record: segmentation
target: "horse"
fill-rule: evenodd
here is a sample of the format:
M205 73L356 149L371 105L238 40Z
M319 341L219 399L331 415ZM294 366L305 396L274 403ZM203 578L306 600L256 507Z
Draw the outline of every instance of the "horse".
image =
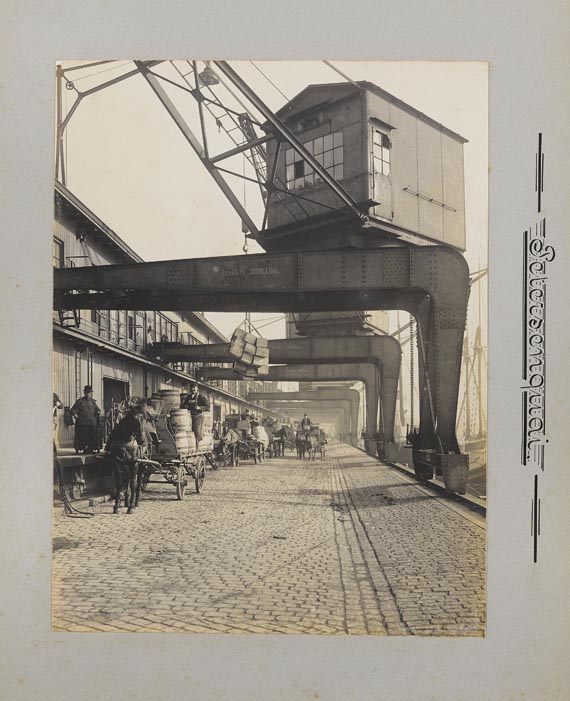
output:
M296 444L296 435L294 429L289 426L285 426L285 434L284 439L285 447L289 447L291 451L295 450Z
M139 503L143 472L139 459L145 444L143 432L146 416L143 408L135 406L130 409L116 425L111 432L106 447L111 457L112 462L115 487L115 501L113 514L119 513L120 497L124 486L125 493L125 505L128 514L132 514Z
M277 456L277 457L285 455L285 441L287 434L285 427L281 427L273 432L272 437L271 448L273 455Z
M320 428L318 439L318 450L320 454L321 461L325 459L326 453L326 447L325 447L328 442L326 432Z
M239 444L242 439L242 434L237 430L224 425L224 429L219 441L219 446L218 450L224 464L228 465L228 460L232 467L239 464Z
M311 447L311 443L310 438L308 432L304 431L298 431L295 438L295 442L297 453L297 459L304 459L309 451Z
M319 450L320 446L319 435L318 430L312 429L308 434L308 449L309 459L316 460L316 455Z

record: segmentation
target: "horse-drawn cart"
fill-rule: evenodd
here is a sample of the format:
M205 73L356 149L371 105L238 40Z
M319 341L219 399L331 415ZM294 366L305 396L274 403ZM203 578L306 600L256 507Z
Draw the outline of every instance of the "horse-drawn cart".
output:
M327 440L326 433L316 425L313 424L309 429L298 431L296 438L297 458L302 459L306 457L315 461L318 452L321 460L324 460L326 456L326 448Z
M218 458L222 465L228 465L235 466L239 465L241 461L253 460L254 464L262 461L265 450L264 439L260 440L261 436L257 437L252 433L251 419L242 419L240 414L230 414L226 416L224 424L224 429L220 440L218 444ZM266 442L267 440L267 434L263 432Z
M196 492L200 493L204 485L207 461L213 465L213 439L210 416L204 411L203 434L199 442L191 430L186 427L190 425L190 419L185 416L183 409L172 411L169 415L161 414L155 422L158 446L153 445L148 459L140 460L143 467L142 482L142 489L146 490L148 483L169 483L175 487L177 499L182 500L190 480L194 481Z

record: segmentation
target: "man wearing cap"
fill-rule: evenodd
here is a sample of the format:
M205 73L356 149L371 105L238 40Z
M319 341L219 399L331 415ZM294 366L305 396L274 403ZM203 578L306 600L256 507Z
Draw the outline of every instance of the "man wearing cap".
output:
M82 451L85 453L93 452L96 448L97 438L97 427L100 410L96 402L92 397L92 388L89 384L84 387L84 396L77 400L71 409L71 413L75 420L75 430L74 445L76 453Z
M310 419L306 413L305 413L303 418L301 422L301 429L304 431L309 431L311 427L312 423Z
M197 382L190 382L190 392L183 401L181 408L188 409L190 412L192 420L192 429L198 442L202 439L203 435L202 428L202 411L210 411L210 404L208 399L199 393Z

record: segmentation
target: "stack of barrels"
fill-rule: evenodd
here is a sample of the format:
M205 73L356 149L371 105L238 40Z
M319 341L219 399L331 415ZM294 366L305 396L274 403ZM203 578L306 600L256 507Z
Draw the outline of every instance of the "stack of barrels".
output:
M160 390L159 396L162 401L162 408L163 412L168 414L171 409L179 409L181 404L181 393L180 389L174 389L164 389Z
M189 411L185 409L178 408L170 410L170 422L174 435L177 452L182 455L187 454L196 450L196 440L191 428L191 417Z
M195 437L191 430L191 418L188 410L180 408L181 400L181 391L174 388L172 389L162 389L160 392L160 400L162 403L162 413L169 416L170 424L176 447L176 452L180 455L186 455L190 452L195 450L196 444Z
M180 408L181 402L181 391L177 389L160 390L160 401L162 405L162 413L169 416L171 430L174 437L177 453L182 456L194 452L198 449L207 451L213 449L213 437L212 433L213 419L211 412L204 412L201 416L201 433L203 437L198 445L193 430L191 413L186 409Z
M202 439L199 444L199 448L207 451L213 449L213 416L211 412L202 412Z

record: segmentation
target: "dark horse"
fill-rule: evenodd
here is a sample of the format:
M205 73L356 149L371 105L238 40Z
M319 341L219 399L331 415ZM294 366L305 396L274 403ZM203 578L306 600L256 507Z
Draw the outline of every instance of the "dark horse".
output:
M128 514L132 514L139 503L143 470L139 460L141 449L144 445L143 428L145 417L145 411L140 407L136 406L128 411L126 415L119 421L113 429L107 442L106 449L111 454L115 486L115 503L113 513L119 513L120 497L123 487L125 490L125 505Z
M235 466L239 464L239 444L242 439L242 434L237 430L225 425L219 446L219 453L223 461L223 465L231 464L231 466Z
M319 441L318 434L314 431L306 431L298 431L296 435L296 440L297 458L302 459L306 457L309 459L316 460L316 453L319 447Z
M273 455L278 456L285 456L285 440L287 436L287 432L285 427L281 427L273 432L272 437L272 442L271 444Z
M311 447L311 444L308 431L301 430L296 432L295 442L297 453L297 459L304 459L309 452Z

